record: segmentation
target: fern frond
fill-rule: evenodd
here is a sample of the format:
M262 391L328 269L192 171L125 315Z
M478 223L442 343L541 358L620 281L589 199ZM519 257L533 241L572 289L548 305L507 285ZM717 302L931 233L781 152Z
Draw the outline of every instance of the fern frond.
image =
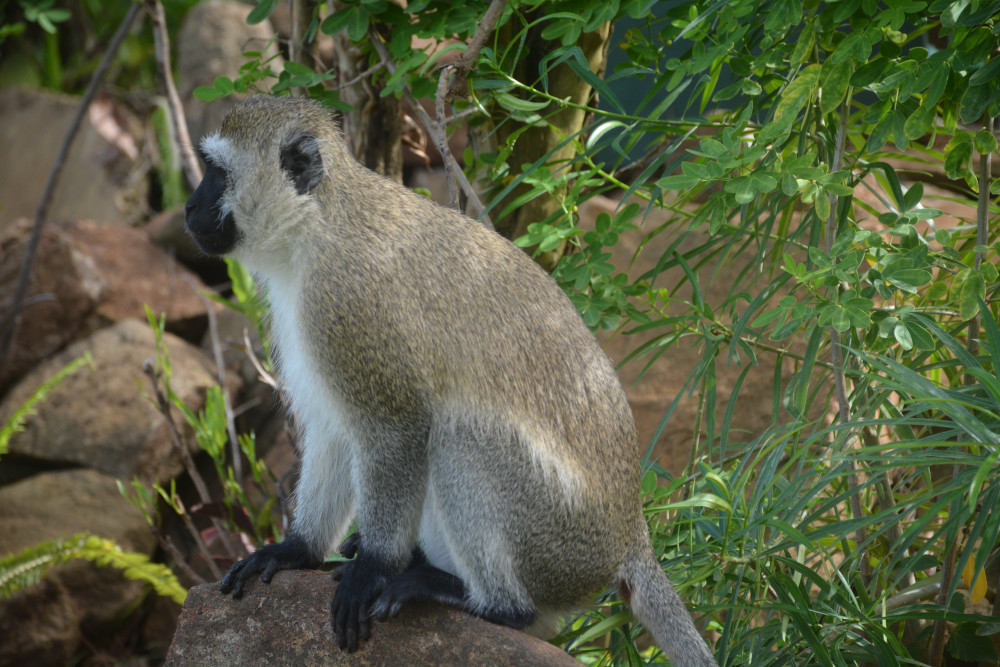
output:
M34 414L34 407L46 398L66 377L75 372L84 364L94 368L93 358L89 351L85 354L69 363L61 369L51 378L38 387L25 402L17 409L6 423L0 429L0 456L4 455L7 451L10 439L15 434L23 430L25 422L30 415Z
M127 578L146 582L151 585L158 594L172 599L179 604L183 604L188 591L181 585L173 571L164 564L153 562L145 554L124 551L111 540L89 535L76 555L103 566L111 566L120 570Z
M44 541L23 550L0 559L0 598L9 598L17 591L36 584L50 568L73 558L88 538L88 533L79 533L67 538Z
M103 566L111 566L122 571L127 578L143 581L151 585L158 594L172 599L180 604L184 602L187 592L167 566L152 561L145 554L124 551L111 540L84 533L79 533L67 538L45 541L30 547L16 554L0 559L0 598L10 597L16 591L36 584L50 568L75 558L82 558Z

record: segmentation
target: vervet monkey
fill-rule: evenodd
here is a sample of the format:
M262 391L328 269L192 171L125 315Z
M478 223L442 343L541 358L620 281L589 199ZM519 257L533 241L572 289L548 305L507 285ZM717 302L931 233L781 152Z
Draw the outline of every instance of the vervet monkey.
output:
M293 525L284 542L264 546L230 568L220 589L238 599L254 574L267 583L279 569L316 568L356 520L358 530L340 549L354 559L341 567L331 615L339 646L352 652L371 635L371 618L386 620L410 600L435 599L499 624L540 631L608 586L616 586L674 664L705 666L717 664L656 559L641 509L640 470L635 426L626 395L607 356L559 286L521 250L486 227L365 169L351 156L331 114L315 101L261 96L240 103L224 120L220 131L201 140L206 176L186 205L186 226L205 253L233 256L247 266L266 290L280 376L300 428L302 458Z

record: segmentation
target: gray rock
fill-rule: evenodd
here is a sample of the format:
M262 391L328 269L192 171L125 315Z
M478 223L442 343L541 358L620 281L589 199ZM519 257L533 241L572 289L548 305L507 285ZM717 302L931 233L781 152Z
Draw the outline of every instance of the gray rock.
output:
M47 178L72 118L80 103L78 98L40 90L12 87L0 91L0 150L5 159L0 161L0 229L19 217L33 218ZM132 160L100 135L86 116L69 153L48 211L48 219L55 220L68 217L104 220L135 219L141 211L137 203L146 197L135 189L145 187L145 179L129 179L129 174L135 166Z
M145 481L166 481L180 473L183 465L172 442L164 419L143 392L148 392L148 382L143 372L143 363L156 355L154 336L148 324L135 320L125 320L69 347L28 374L0 404L0 420L4 420L27 399L36 388L63 366L89 351L94 357L94 370L82 369L61 383L38 408L37 414L28 420L25 431L14 436L10 443L10 454L56 464L84 465L123 479L136 476ZM172 387L188 407L196 412L203 407L206 387L215 382L214 369L201 351L167 332L165 339L173 368ZM192 451L198 447L181 417L175 413L175 419Z
M167 666L286 665L471 665L580 665L576 660L553 645L513 629L489 623L457 610L432 603L415 603L405 607L400 616L383 623L375 623L370 640L354 655L338 650L330 621L330 604L336 586L329 574L316 571L288 571L278 573L269 585L253 580L239 601L220 594L216 583L192 587L180 616L177 630L166 659Z
M0 397L19 378L41 360L62 349L83 333L86 320L92 315L107 289L97 270L92 257L76 251L69 239L50 226L45 226L40 240L31 279L8 359L0 368ZM31 225L31 220L22 218L0 235L0 294L13 295L23 260ZM6 323L10 313L10 297L0 300L0 322Z
M233 95L206 103L194 98L193 91L199 86L211 86L216 78L223 75L235 79L248 59L241 54L248 51L264 51L274 32L269 20L249 26L245 19L253 7L239 2L210 2L197 4L188 11L176 40L178 53L178 88L181 99L185 101L184 108L192 141L197 143L206 132L211 132L217 129L228 110L245 96ZM284 69L280 56L269 64L276 75ZM261 87L268 87L278 80L273 79L261 83ZM270 53L276 53L276 47L272 45Z

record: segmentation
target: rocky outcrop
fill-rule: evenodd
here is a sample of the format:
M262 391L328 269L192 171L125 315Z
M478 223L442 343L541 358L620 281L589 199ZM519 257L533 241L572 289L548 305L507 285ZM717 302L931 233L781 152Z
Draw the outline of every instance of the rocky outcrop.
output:
M215 583L190 589L166 662L169 667L188 665L215 667L270 664L283 665L325 665L329 667L344 665L461 665L469 667L511 665L580 665L570 655L546 642L510 628L498 626L436 603L412 603L396 618L374 626L371 639L353 655L338 650L330 619L330 604L336 586L329 574L316 571L279 571L269 585L253 579L240 601L221 595Z

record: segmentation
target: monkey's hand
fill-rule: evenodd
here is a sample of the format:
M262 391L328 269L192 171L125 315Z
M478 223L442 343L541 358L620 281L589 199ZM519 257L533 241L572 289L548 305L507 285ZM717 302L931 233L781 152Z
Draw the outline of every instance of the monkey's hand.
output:
M366 555L362 550L355 560L346 563L336 570L333 576L335 580L339 581L331 607L333 627L340 648L352 653L371 636L370 610L373 602L386 587L396 572L384 561L376 556ZM348 551L358 551L356 543L349 545Z
M293 533L286 538L283 542L264 546L232 566L221 582L220 589L223 594L231 593L234 599L242 598L244 586L251 577L259 573L261 581L268 584L278 570L299 569L314 569L321 565L322 560L314 557L305 542Z

